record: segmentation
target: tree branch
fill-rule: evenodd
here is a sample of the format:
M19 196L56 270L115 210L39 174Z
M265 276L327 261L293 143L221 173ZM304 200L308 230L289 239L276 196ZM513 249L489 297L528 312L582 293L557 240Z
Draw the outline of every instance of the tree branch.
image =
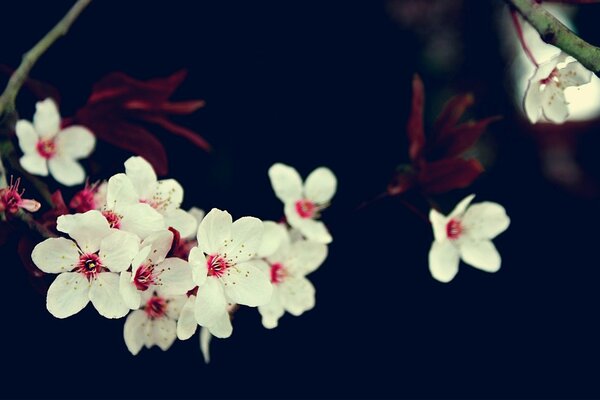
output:
M505 0L511 7L519 12L538 32L543 41L547 43L555 46L575 58L588 69L600 77L600 48L592 45L579 37L547 11L535 0Z

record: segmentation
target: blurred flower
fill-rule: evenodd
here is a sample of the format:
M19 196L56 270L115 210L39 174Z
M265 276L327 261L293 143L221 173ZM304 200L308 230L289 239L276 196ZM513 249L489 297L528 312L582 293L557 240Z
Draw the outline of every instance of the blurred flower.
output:
M57 229L69 235L73 240L62 238L50 238L36 245L31 255L33 261L43 272L58 274L47 293L47 309L56 318L65 318L80 312L90 301L101 315L107 318L120 318L126 315L129 310L119 294L119 277L118 273L129 268L132 260L139 250L139 239L133 234L111 229L106 220L99 211L93 210L83 214L67 215L58 218Z
M19 192L20 178L17 178L13 184L12 176L11 179L10 186L0 189L0 212L4 212L8 214L16 214L21 208L30 212L35 212L39 210L42 204L32 199L23 199L24 190L20 191Z
M21 149L24 154L20 160L21 166L28 172L35 175L47 176L49 171L56 181L66 186L71 186L85 182L85 170L76 160L88 157L95 147L95 137L87 128L77 125L71 125L61 130L61 118L56 105L52 99L48 99L36 103L36 110L32 123L26 120L19 120L16 125L16 132Z
M124 327L124 339L128 349L133 355L137 355L143 347L150 348L155 345L159 347L164 351L168 350L174 342L176 338L176 323L186 298L184 295L174 296L167 295L160 291L147 291L142 294L142 309L133 311L127 318Z
M419 76L415 74L412 84L413 94L411 112L407 126L407 131L409 142L409 156L412 164L400 166L388 187L388 194L393 195L398 195L414 188L426 194L437 194L447 192L454 189L468 187L483 171L483 167L479 161L473 158L467 159L463 158L462 154L475 144L488 125L500 117L491 117L478 121L470 121L459 125L458 122L468 107L472 105L474 101L473 96L469 94L456 96L450 99L435 122L431 135L426 138L424 129L423 112L425 97L423 84Z
M307 239L326 244L332 242L332 237L323 223L317 220L320 216L320 212L328 206L337 189L337 180L332 171L324 167L317 168L309 175L304 183L298 173L294 168L281 163L277 163L270 167L268 172L272 186L276 195L284 204L285 215L288 223L293 227L298 229Z
M169 120L169 115L182 115L189 114L204 106L204 100L195 100L172 102L168 100L187 76L185 69L165 78L157 78L146 81L137 80L118 72L110 74L95 84L87 103L75 114L75 121L91 128L101 140L120 148L142 156L149 161L160 176L167 173L167 157L164 147L158 139L140 123L149 123L157 125L172 133L183 137L204 150L210 150L210 145L198 134Z
M565 98L564 90L569 87L577 87L589 83L592 77L592 72L588 70L576 60L566 61L568 55L562 52L556 56L538 66L534 74L530 79L525 93L524 102L524 107L528 117L532 123L536 123L540 119L541 113L548 120L555 123L563 123L567 118L569 114L568 104Z
M461 201L449 215L445 216L433 209L430 212L429 218L432 225L435 239L429 253L429 268L433 277L441 282L450 282L457 273L460 258L466 263L478 269L489 272L497 272L501 265L501 258L491 240L508 228L510 220L502 206L496 203L484 202L469 206L475 195L470 195Z
M69 207L78 213L83 213L95 209L99 210L105 205L106 201L107 181L98 181L92 184L86 181L84 188L77 192L73 197L69 203Z

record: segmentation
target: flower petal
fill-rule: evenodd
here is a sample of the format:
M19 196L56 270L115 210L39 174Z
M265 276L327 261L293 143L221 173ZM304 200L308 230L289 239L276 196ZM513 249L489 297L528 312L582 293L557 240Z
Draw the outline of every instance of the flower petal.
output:
M38 134L33 126L29 121L25 120L20 120L16 122L15 131L18 139L19 145L21 149L24 154L28 154L37 153L37 145L39 138Z
M198 247L193 247L190 251L188 258L188 262L190 267L192 271L192 275L194 283L199 286L203 285L207 278L208 268L205 255Z
M59 154L71 159L78 159L87 158L94 149L96 143L96 139L92 132L84 126L78 125L73 125L61 130L56 137L56 143Z
M130 178L140 198L144 198L151 197L152 192L157 182L157 176L151 164L143 158L138 156L134 156L129 158L124 164L127 177Z
M202 327L200 333L199 337L200 341L200 348L205 362L207 365L210 361L210 343L212 338L212 334L210 332L207 328Z
M261 315L262 319L261 320L264 327L268 329L272 329L278 326L278 320L285 314L285 310L282 303L280 298L279 287L274 288L272 296L270 301L266 304L258 307L258 310Z
M149 205L147 204L139 203L126 206L122 210L122 216L120 229L131 232L144 239L152 233L166 229L165 228L164 217Z
M139 238L135 235L126 231L115 230L101 241L99 255L105 267L114 272L120 272L129 268L134 257L138 254L139 248Z
M96 210L91 210L84 213L59 216L57 220L57 230L67 234L76 241L80 248L85 253L96 253L100 248L100 244L103 239L109 235L112 231L107 221L102 214L102 213Z
M50 98L36 103L36 111L33 118L33 125L40 136L44 138L51 138L59 132L61 119L56 103Z
M177 230L180 234L182 238L192 238L196 235L198 224L197 219L191 214L181 209L178 209L169 211L164 214L165 224L168 227L172 227Z
M561 83L563 87L580 86L586 84L590 82L592 78L592 72L584 67L582 64L576 61L574 61L569 63L563 68L559 70L559 78Z
M227 312L227 304L221 284L217 278L210 278L206 280L205 284L199 287L196 298L195 311L196 322L200 325L208 327L217 323L222 314Z
M107 318L120 318L124 316L129 312L129 308L124 302L119 292L119 274L110 272L103 272L98 274L91 284L89 295L90 300L99 313L101 315Z
M150 322L143 310L135 310L127 318L124 325L124 337L125 343L128 349L133 355L137 355L144 345L146 337L150 334Z
M319 167L312 172L306 179L304 192L306 197L307 198L317 204L327 204L331 200L335 193L337 188L337 179L331 170L325 167Z
M89 294L90 286L88 281L85 276L79 273L70 272L66 272L58 275L54 281L50 286L47 293L47 308L50 313L57 318L65 318L74 315L83 309L89 303Z
M150 250L147 259L147 263L152 264L158 264L163 261L166 257L168 253L171 248L173 240L173 233L168 230L160 230L162 231L155 232L151 234L145 238L139 248L150 246Z
M295 169L282 163L277 163L270 167L268 173L275 195L284 203L297 200L302 198L303 184L302 179Z
M162 212L172 211L180 207L183 200L183 188L176 180L172 179L160 180L155 186L150 198L145 199L152 202L156 205L155 208Z
M286 238L287 234L287 230L284 225L271 221L263 221L263 234L261 243L257 251L256 256L260 258L264 258L273 255L278 249Z
M461 218L464 213L476 195L472 194L460 201L450 214L448 216L449 220L450 218L454 218L456 217Z
M298 316L314 307L315 303L315 288L309 280L303 277L295 277L291 276L286 279L279 285L280 297L283 307L294 316Z
M126 306L133 310L140 308L141 302L141 295L140 293L132 282L132 273L127 271L123 271L120 275L119 280L119 292Z
M40 176L48 176L48 169L47 160L42 157L37 153L33 153L27 154L21 157L19 161L22 168L29 173Z
M177 325L175 321L165 317L161 318L157 318L152 321L152 335L154 343L160 348L164 351L168 350L175 340L177 336L176 332L177 330Z
M44 272L49 273L58 273L70 271L74 269L79 259L79 251L74 241L64 238L49 238L36 245L31 254L32 260L37 267Z
M221 277L227 296L236 303L249 306L257 306L267 304L270 300L273 288L268 275L261 270L257 261L249 261L235 265L228 269L226 273Z
M227 242L231 239L232 231L232 217L228 212L213 208L204 218L199 225L197 237L199 247L205 254L215 254L222 250Z
M167 317L173 320L178 320L181 314L183 308L188 299L187 295L178 295L174 296L167 296L168 306L165 313ZM159 295L164 297L162 291L158 290L157 292Z
M493 243L489 240L463 240L460 245L460 254L463 261L472 266L487 272L495 272L499 270L501 265L501 258Z
M123 208L132 204L137 204L139 201L139 196L131 180L127 175L120 173L111 177L108 182L106 194L106 200L107 208L119 213Z
M323 263L326 258L328 253L328 249L326 245L321 243L303 240L292 243L288 259L284 263L287 270L293 274L306 275L314 271Z
M260 219L252 217L242 217L234 222L231 229L231 241L225 251L227 252L228 258L235 262L242 262L250 259L254 257L262 241L263 227L262 222Z
M441 241L447 238L446 228L448 220L445 216L436 210L431 208L429 215L429 220L431 223L434 234L435 241Z
M167 296L184 295L196 285L194 283L192 279L192 271L187 262L179 258L172 257L166 259L154 268L159 276L158 281L161 293Z
M286 205L285 212L288 222L293 227L297 229L308 239L317 242L327 244L332 243L332 237L325 225L320 221L309 219L304 219L297 217L297 214Z
M566 101L564 91L553 83L549 83L546 87L542 94L542 107L545 118L554 123L560 124L566 120L569 114L568 104Z
M85 171L81 165L76 161L66 156L57 156L53 157L48 160L48 165L50 173L56 181L66 186L72 186L83 183L85 180Z
M197 328L198 324L195 317L196 297L192 295L187 300L182 309L178 320L177 327L177 337L181 340L186 340L190 338L195 332Z
M230 316L227 312L219 316L216 323L208 327L209 332L214 336L218 338L226 338L231 336L233 328L231 322Z
M460 260L459 257L459 251L450 241L446 240L442 241L433 241L429 254L429 269L433 277L437 280L445 283L451 281L457 273Z
M469 237L476 239L492 239L507 229L510 223L510 220L506 213L505 209L499 204L491 202L484 202L471 205L463 216L462 222Z
M531 123L536 123L539 119L541 114L542 108L542 96L541 87L539 82L537 79L536 81L530 80L527 88L525 92L524 101L524 107L526 114L529 119Z

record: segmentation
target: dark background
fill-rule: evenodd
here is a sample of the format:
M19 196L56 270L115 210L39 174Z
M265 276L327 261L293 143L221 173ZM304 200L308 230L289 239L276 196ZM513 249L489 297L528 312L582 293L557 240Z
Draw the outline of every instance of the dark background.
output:
M14 254L14 240L2 247L2 340L0 395L11 397L325 397L511 398L598 397L599 349L598 307L600 303L598 249L599 204L597 195L580 196L551 181L542 173L539 132L533 136L510 102L511 87L504 75L510 59L502 58L496 27L501 1L466 1L444 21L458 36L451 44L461 51L454 69L435 69L422 55L425 37L393 17L393 7L413 2L286 2L96 1L34 67L32 77L54 84L62 94L61 114L68 117L86 102L92 84L111 71L122 71L144 80L187 68L190 74L174 98L203 98L208 105L193 115L174 119L202 134L215 148L210 155L188 145L184 140L156 130L170 156L170 174L186 187L185 207L224 208L237 217L248 215L277 220L283 207L273 194L267 175L268 166L279 161L295 166L304 177L317 166L326 165L338 175L339 190L324 217L334 237L326 263L310 277L317 289L317 308L296 319L287 313L276 330L264 330L257 311L245 307L235 315L233 337L211 343L212 364L204 365L196 336L163 353L156 347L131 357L122 339L123 320L104 320L91 306L67 320L54 319L45 309L45 297L34 290ZM494 160L473 187L436 197L446 211L467 193L503 204L512 220L511 227L494 241L503 257L502 270L490 275L462 264L454 282L442 285L429 276L427 255L432 238L430 228L395 199L384 199L357 211L358 205L383 191L396 165L407 160L405 125L409 110L411 75L420 71L427 87L427 122L431 122L445 100L454 93L473 90L478 101L469 116L504 115L504 119L490 128L482 140ZM2 4L0 63L16 66L22 55L67 11L71 1L21 1ZM600 175L596 155L600 145L593 123L578 139L572 151L593 184ZM127 154L100 149L93 159L106 167L100 179L119 171ZM587 6L579 19L581 34L592 42L600 40L594 29L600 7ZM32 116L35 99L24 91L17 104L24 119ZM429 209L421 198L408 196L425 213Z

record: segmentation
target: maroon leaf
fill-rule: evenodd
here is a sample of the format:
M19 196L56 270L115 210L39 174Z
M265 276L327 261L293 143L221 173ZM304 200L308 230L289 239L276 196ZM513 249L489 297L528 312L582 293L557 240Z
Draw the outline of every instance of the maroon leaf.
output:
M191 130L176 124L163 117L146 117L145 119L158 125L171 132L188 140L197 146L206 150L210 150L211 148L210 144L207 142L199 135L195 132Z
M424 122L423 117L425 96L423 83L418 74L414 74L412 82L412 100L411 111L407 126L407 131L409 142L409 155L411 160L415 161L421 157L425 143L424 126Z
M418 180L423 192L433 194L443 193L455 189L464 188L468 186L483 172L484 168L478 160L474 159L465 160L458 158L452 158L434 162L427 164L427 167L420 171Z
M486 129L490 123L497 121L502 118L499 116L494 116L478 121L473 121L462 124L446 132L448 133L435 145L445 149L444 154L448 157L453 157L461 154L474 145Z
M446 102L440 114L436 120L433 127L434 137L437 138L444 135L447 131L455 127L455 126L463 115L466 109L474 103L474 97L470 94L463 94L461 95L456 95Z

